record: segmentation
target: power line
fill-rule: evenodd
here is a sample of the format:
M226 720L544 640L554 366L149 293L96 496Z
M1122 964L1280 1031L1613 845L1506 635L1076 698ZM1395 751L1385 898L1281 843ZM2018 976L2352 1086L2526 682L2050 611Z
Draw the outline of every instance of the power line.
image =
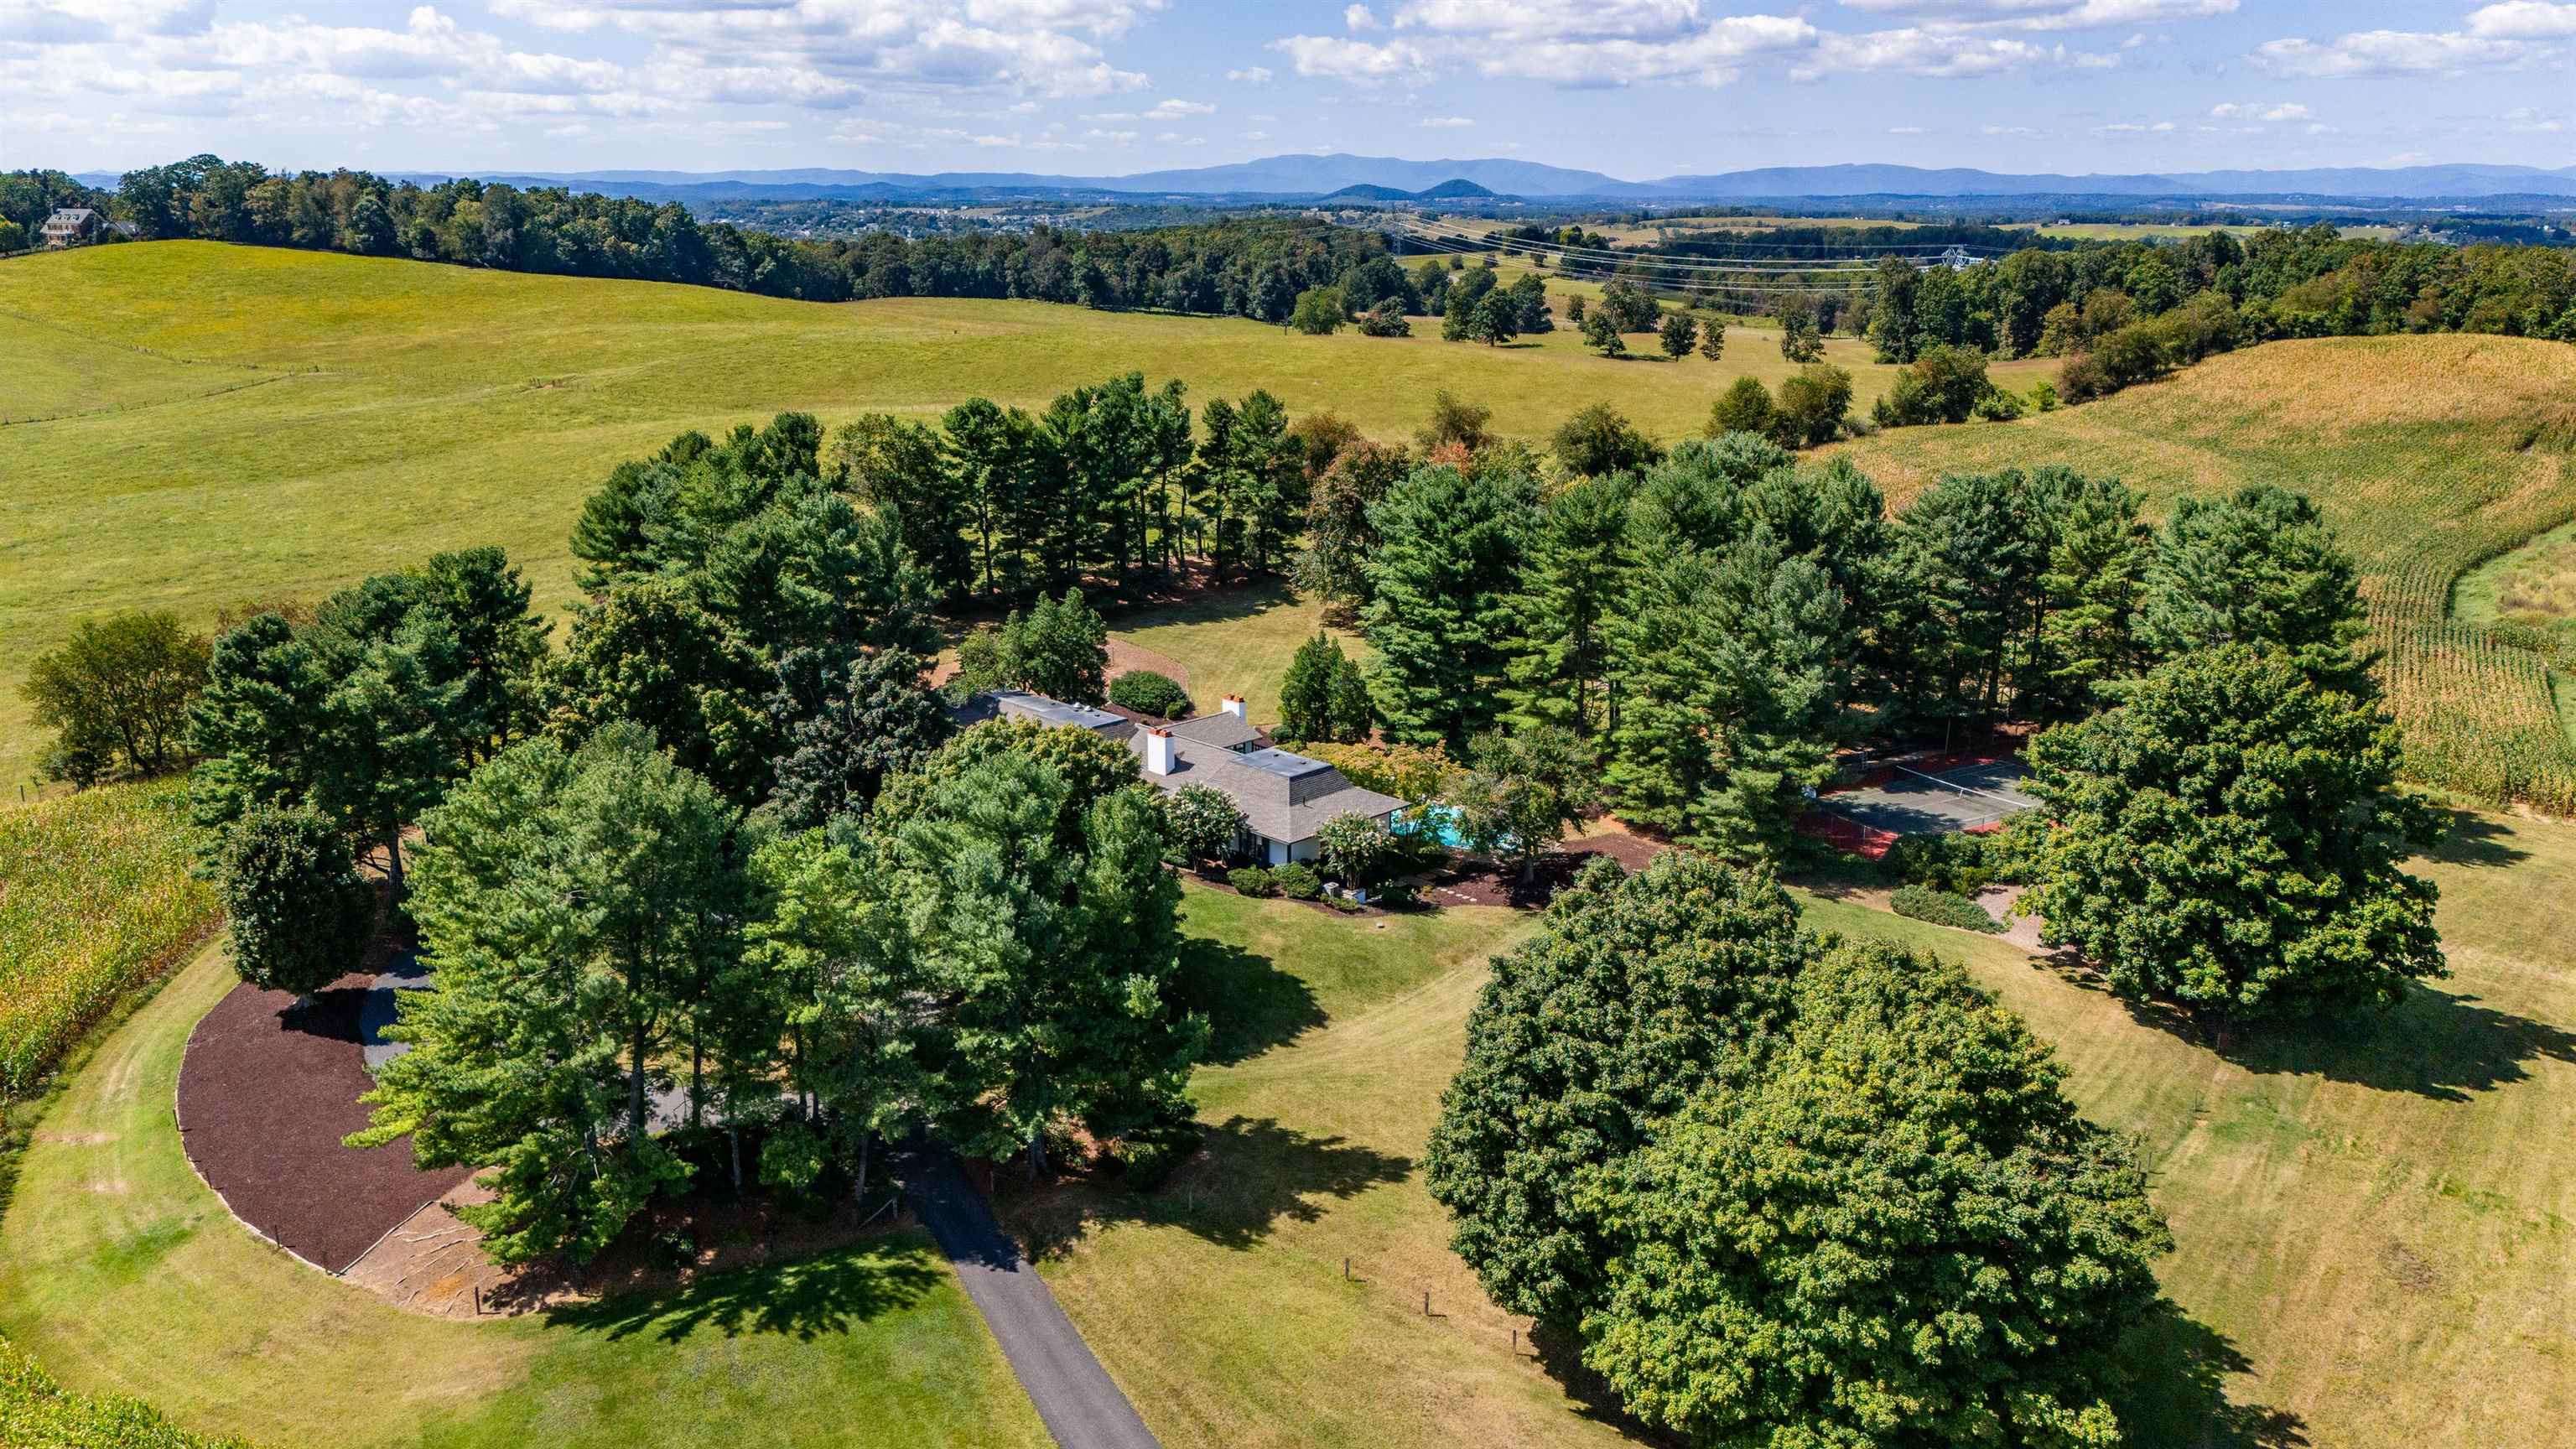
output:
M1590 247L1492 232L1477 232L1460 224L1416 219L1407 224L1432 234L1504 247L1523 247L1620 262L1651 259L1672 263L1722 268L1751 268L1779 267L1824 270L1845 264L1872 265L1873 259L1854 250L1841 257L1823 259L1823 266L1785 257L1732 259L1659 254ZM1876 257L1926 255L1945 256L1956 251L1986 258L2010 254L2002 249L1952 243L1876 247Z
M1412 240L1441 244L1445 249L1522 250L1541 257L1555 256L1564 268L1613 272L1627 270L1703 279L1710 276L1751 280L1691 283L1719 289L1792 291L1801 290L1839 291L1876 272L1878 263L1856 256L1821 265L1782 261L1734 262L1666 257L1648 253L1621 253L1484 234L1414 223L1405 230ZM1974 257L1965 247L1949 247L1931 258L1890 254L1923 269ZM1847 276L1849 283L1816 286L1786 279L1810 279ZM1785 279L1778 282L1760 280L1774 275Z

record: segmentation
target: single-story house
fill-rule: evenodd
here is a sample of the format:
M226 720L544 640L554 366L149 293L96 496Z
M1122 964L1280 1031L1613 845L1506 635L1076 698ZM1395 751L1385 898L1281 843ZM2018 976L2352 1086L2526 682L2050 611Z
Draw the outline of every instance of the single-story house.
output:
M40 225L38 234L42 245L49 248L60 248L97 239L108 226L107 217L93 208L61 208L53 211Z
M1143 779L1170 794L1192 784L1212 786L1233 800L1247 821L1239 849L1272 865L1316 859L1318 831L1331 820L1354 814L1386 821L1404 806L1402 800L1357 786L1330 764L1274 747L1249 721L1243 699L1226 695L1219 712L1158 727L1105 709L1067 703L1025 691L1003 690L980 696L956 712L961 724L996 718L1026 719L1051 727L1087 728L1124 744L1139 757Z

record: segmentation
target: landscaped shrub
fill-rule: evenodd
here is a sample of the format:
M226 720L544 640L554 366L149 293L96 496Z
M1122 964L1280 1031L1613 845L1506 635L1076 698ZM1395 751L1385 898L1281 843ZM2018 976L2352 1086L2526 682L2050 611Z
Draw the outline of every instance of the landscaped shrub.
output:
M1228 883L1242 895L1253 897L1272 897L1280 894L1281 887L1270 870L1260 867L1244 867L1228 872Z
M1898 888L1891 896L1891 907L1897 914L1939 925L1989 933L2000 933L2004 928L1983 908L1967 897L1919 885L1908 885Z
M1134 670L1121 675L1111 682L1108 691L1109 701L1124 708L1167 719L1179 719L1189 716L1192 705L1185 689L1170 678L1154 671Z
M1203 1131L1191 1114L1181 1113L1122 1134L1115 1145L1114 1156L1121 1166L1124 1184L1133 1190L1150 1192L1162 1186L1179 1167L1197 1153L1203 1142Z
M1277 867L1270 872L1273 882L1281 893L1292 899L1301 900L1315 900L1321 895L1322 879L1312 867L1301 862L1292 862Z

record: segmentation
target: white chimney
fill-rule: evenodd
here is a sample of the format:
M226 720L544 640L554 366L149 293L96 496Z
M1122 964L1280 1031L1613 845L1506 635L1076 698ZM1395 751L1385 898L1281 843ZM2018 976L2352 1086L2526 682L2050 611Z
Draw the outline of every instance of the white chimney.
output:
M1239 695L1229 694L1222 697L1221 708L1224 713L1240 718L1246 717L1247 709L1245 700Z
M1173 739L1168 729L1150 728L1145 731L1144 754L1144 768L1147 774L1159 776L1171 774L1173 767Z

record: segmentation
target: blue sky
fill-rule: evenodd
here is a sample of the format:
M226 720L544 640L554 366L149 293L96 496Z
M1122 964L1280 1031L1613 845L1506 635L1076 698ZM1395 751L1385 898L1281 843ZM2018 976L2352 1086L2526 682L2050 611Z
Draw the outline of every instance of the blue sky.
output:
M289 168L353 165L381 170L828 167L1114 174L1315 149L1418 157L1507 155L1637 178L1775 164L1881 161L2025 171L2121 171L2465 161L2576 165L2576 2L2282 4L2268 0L1383 0L1371 5L1180 0L457 0L284 5L247 0L0 0L0 167L123 168L206 150Z

